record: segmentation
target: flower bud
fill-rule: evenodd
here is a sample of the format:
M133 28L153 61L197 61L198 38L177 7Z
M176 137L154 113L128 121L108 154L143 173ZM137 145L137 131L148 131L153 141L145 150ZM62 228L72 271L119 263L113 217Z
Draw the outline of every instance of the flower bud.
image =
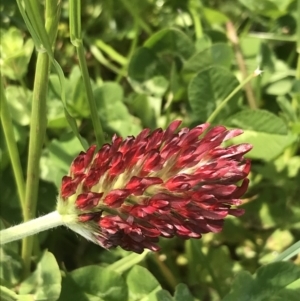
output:
M244 210L233 208L241 203L240 197L246 192L248 185L247 176L250 170L250 161L243 157L252 147L248 144L242 144L226 147L222 146L223 142L242 133L240 129L228 130L222 126L217 126L207 131L209 124L199 125L192 129L184 128L177 132L181 121L173 121L166 130L156 129L151 133L149 129L145 129L136 137L130 136L124 139L115 135L111 144L105 144L97 153L95 144L85 152L81 152L71 164L69 175L63 177L58 202L58 213L63 214L77 215L76 222L67 226L97 244L107 249L118 246L124 249L140 253L146 248L156 252L159 248L157 244L159 237L201 238L203 233L222 231L224 219L227 215L240 216ZM240 186L235 185L240 181Z

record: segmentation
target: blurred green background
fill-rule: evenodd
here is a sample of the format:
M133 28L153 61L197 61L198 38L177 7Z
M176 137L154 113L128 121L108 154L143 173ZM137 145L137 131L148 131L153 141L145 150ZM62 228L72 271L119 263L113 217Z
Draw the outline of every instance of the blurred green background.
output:
M205 122L222 100L258 67L264 72L232 97L213 123L242 128L245 133L240 137L233 139L233 143L248 142L255 146L248 156L253 159L250 186L243 207L247 212L240 218L228 218L222 233L204 235L201 240L188 241L160 239L161 251L157 254L149 254L127 274L130 266L124 269L130 294L122 297L90 297L84 285L77 289L76 300L148 300L145 294L135 291L139 277L152 277L153 287L169 291L173 295L177 283L187 284L176 292L181 296L187 288L192 293L174 300L220 300L230 292L235 274L240 271L254 273L263 265L271 262L285 249L300 239L300 154L299 149L300 115L300 3L295 0L241 0L237 1L197 0L125 0L95 1L82 1L82 36L85 49L85 55L97 108L107 143L115 132L124 137L137 134L144 128L166 127L169 121L182 118L184 126L192 126ZM0 5L1 15L1 70L24 175L27 163L32 94L38 48L34 44L15 1L2 0ZM56 198L62 176L67 174L72 159L82 150L82 146L71 130L65 116L58 75L52 65L47 96L47 129L40 162L40 177L37 216L55 210ZM34 248L34 257L37 262L45 249L53 253L61 270L65 271L60 300L75 300L71 293L72 283L83 283L82 278L97 272L76 270L72 277L66 272L81 268L106 267L128 256L128 252L119 249L107 251L77 236L63 227L40 234ZM88 144L96 143L75 47L70 41L69 14L69 1L62 1L57 37L54 44L54 56L65 74L66 108L75 120L81 135ZM22 216L8 150L1 127L0 144L0 192L1 219L6 226L21 222ZM3 250L1 275L7 287L14 288L20 281L21 260L18 255L21 243L15 243ZM291 287L275 291L259 299L237 299L233 296L223 300L298 300L300 283ZM172 300L164 292L160 297L152 296L149 300ZM296 265L300 264L299 255L292 258ZM241 273L239 280L246 287L246 280ZM99 278L111 277L105 274Z

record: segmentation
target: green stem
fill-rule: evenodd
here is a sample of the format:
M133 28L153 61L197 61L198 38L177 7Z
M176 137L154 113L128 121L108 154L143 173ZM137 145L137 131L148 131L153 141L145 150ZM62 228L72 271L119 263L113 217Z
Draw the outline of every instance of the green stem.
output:
M84 48L82 42L81 42L77 48L77 52L82 75L85 89L86 91L87 96L91 114L91 117L95 133L97 144L99 148L104 144L104 136L102 128L98 114L98 112L91 85L90 79L86 62L84 52Z
M212 268L208 259L203 252L201 247L197 241L193 240L191 240L191 244L195 244L194 245L193 249L196 254L198 261L201 262L204 267L205 268L206 268L211 277L214 284L214 286L220 297L223 297L223 293L218 279L215 274L213 268Z
M203 37L203 31L200 16L197 11L198 2L191 0L189 2L189 10L191 14L193 20L194 26L195 31L196 39L199 39Z
M134 31L135 33L132 41L130 47L127 57L127 64L131 58L137 47L138 42L138 38L140 34L140 28L137 21L135 19L134 27Z
M240 45L238 36L235 28L232 22L230 21L226 23L227 33L227 35L233 46L237 63L243 79L247 78L247 69L246 64ZM250 108L253 109L257 109L257 106L256 101L252 87L250 83L246 83L248 84L245 84L245 91L247 100Z
M177 280L171 271L164 262L160 260L159 256L157 253L153 253L153 258L155 262L159 268L161 272L161 273L164 277L164 278L171 288L174 290L178 282Z
M2 299L0 300L7 301L11 301L18 300L19 298L19 297L15 292L4 286L0 285L0 295Z
M173 95L172 91L170 91L167 96L167 101L165 106L166 116L165 128L167 128L170 123L171 119L171 111L173 99L174 95Z
M46 1L45 4L45 12L46 10L45 19L45 28L48 35L48 38L51 44L49 45L53 46L52 45L56 39L57 35L59 20L60 15L61 11L61 4L62 6L61 0L52 1L54 0L50 1ZM48 56L50 52L53 57L53 52L51 51L52 52L49 51Z
M4 92L4 88L2 76L0 78L0 99L1 117L1 121L8 150L16 182L17 189L19 197L22 210L23 214L25 211L25 183L22 169L21 165L20 158L13 130L13 125L8 105L6 97Z
M47 122L46 105L47 92L48 88L49 71L50 59L48 53L43 52L39 52L37 58L36 68L33 93L29 143L27 173L27 177L25 197L25 210L23 213L25 223L35 217L37 202L39 182L39 162L45 135ZM46 32L51 35L51 39L55 39L56 34L59 15L53 16L53 13L57 11L60 1L46 0L45 5ZM22 249L22 256L24 263L24 278L29 274L30 268L31 256L33 248L33 237L27 237L23 240ZM31 0L31 6L37 8L40 2ZM55 42L47 37L45 39L48 46ZM45 29L39 28L35 28L35 32L44 32ZM36 27L43 27L43 25L37 22Z
M24 0L23 3L21 1L17 0L20 11L23 17L27 27L31 34L37 48L41 51L45 51L45 48L50 54L51 50L52 42L49 38L49 32L53 37L54 30L46 30L43 19L42 8L40 1L36 0ZM47 0L43 2L45 2L46 11L45 18L50 20L54 17L53 13L58 7L61 0L53 0L51 1ZM48 10L51 6L53 9Z
M296 36L292 35L293 36L287 36L277 35L272 33L258 32L250 32L248 35L248 37L251 37L266 40L282 41L291 42L295 42L296 40Z
M105 42L99 39L96 39L94 42L93 40L91 44L95 45L101 50L105 53L113 60L118 63L122 66L127 64L127 59L115 50L110 46L105 43Z
M132 253L121 259L107 266L107 269L109 269L121 274L141 262L150 252L150 250L143 250L145 251L141 254Z
M296 74L296 80L300 81L300 0L298 0L297 3L297 24L296 43L296 51L298 55L297 65ZM296 112L299 107L300 101L300 96L298 92L292 100L292 104Z
M134 36L131 42L130 48L128 53L127 56L127 63L122 67L121 71L118 75L116 79L116 82L120 82L121 78L124 76L126 76L128 65L131 58L137 47L138 39L140 32L140 28L137 21L135 19L134 26Z
M300 54L300 0L298 0L297 3L297 28L296 37L297 49L297 53ZM299 69L298 72L300 72Z
M300 253L300 241L298 241L279 255L278 256L274 261L274 262L279 261L284 261L288 260L294 256L295 256Z
M227 96L216 108L207 120L208 123L212 123L216 117L220 112L226 105L231 98L246 84L252 79L262 73L261 72L260 70L256 70L251 74L243 81Z
M90 45L90 51L98 62L109 69L110 70L115 73L122 77L124 77L127 75L126 70L126 66L121 69L117 67L107 59L104 56L100 50L96 46L92 45Z
M25 222L34 218L36 210L38 193L39 179L39 162L46 129L46 94L48 87L49 61L49 56L45 53L38 53L36 68L36 73L35 77L33 94L31 118L30 128L29 151L28 157L27 176L25 200L26 207L24 214L24 220ZM25 267L25 274L29 272L30 260L33 244L33 237L28 237L24 239L22 250L22 255Z
M98 112L92 89L88 70L85 57L83 44L81 32L81 1L75 0L70 0L70 13L69 11L70 18L70 30L71 42L76 48L80 67L84 85L91 113L91 117L95 133L97 144L99 148L104 144L104 136L100 120L98 116Z
M18 225L0 231L0 245L4 245L4 244L18 240L38 233L46 230L60 226L64 224L63 218L56 210L46 215L39 217Z

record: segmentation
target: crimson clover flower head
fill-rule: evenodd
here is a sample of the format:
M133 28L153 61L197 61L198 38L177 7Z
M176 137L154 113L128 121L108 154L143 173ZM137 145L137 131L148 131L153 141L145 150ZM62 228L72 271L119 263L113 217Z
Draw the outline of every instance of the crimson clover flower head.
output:
M192 129L184 128L176 131L182 121L173 121L166 130L157 129L152 132L146 128L136 137L130 136L124 139L115 135L110 144L105 144L97 153L95 144L85 152L81 152L71 164L69 175L63 177L58 202L58 211L62 214L73 214L77 220L68 226L88 239L107 249L118 246L124 249L140 253L146 248L156 252L159 248L157 244L159 237L200 238L204 233L221 231L225 217L229 215L240 216L244 211L233 207L242 203L240 197L246 192L249 180L246 178L250 170L250 161L243 156L253 147L247 143L226 147L222 146L223 142L242 133L239 129L228 130L223 126L217 126L207 131L209 124L198 125ZM237 182L241 183L238 187Z

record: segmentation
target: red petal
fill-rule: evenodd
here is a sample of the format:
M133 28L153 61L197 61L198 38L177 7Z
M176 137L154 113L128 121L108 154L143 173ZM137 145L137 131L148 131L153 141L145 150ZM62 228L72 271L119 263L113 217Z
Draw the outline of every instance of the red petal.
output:
M224 141L228 140L234 137L241 135L243 132L243 130L239 129L232 129L231 131L230 129L224 139Z
M165 131L162 139L164 141L170 140L168 139L173 136L173 134L177 128L178 128L182 121L178 120L176 120L172 122Z
M147 147L146 148L147 150L156 149L160 146L162 142L162 138L164 134L164 132L161 128L157 128L159 129L154 130L150 135L148 139Z
M130 136L126 138L120 146L119 149L119 151L123 154L127 153L132 147L135 141L135 138L132 136Z
M109 144L104 144L100 150L99 150L95 156L95 158L93 164L93 168L101 168L101 166L104 166L111 158L109 155L111 147Z
M85 175L83 174L78 174L73 180L70 176L65 176L62 178L61 191L61 196L64 198L66 198L76 193L77 188L80 182L84 179Z
M88 189L89 189L94 186L99 182L101 176L104 174L105 170L103 169L104 170L98 169L93 169L95 168L91 169L90 170L85 179L83 185Z
M153 150L149 152L147 157L143 164L142 171L146 172L147 173L151 171L153 171L161 168L160 164L161 158L159 152L155 150Z
M79 195L78 196L75 203L78 209L87 210L91 209L97 206L103 194L104 193L100 193L91 192L87 193L83 193Z
M126 189L117 189L110 191L107 195L104 200L104 203L113 208L116 208L121 206L125 200L130 194L130 191Z
M169 190L172 191L186 191L190 189L191 187L190 183L188 183L188 180L186 175L179 175L177 176L176 176L167 181L164 186Z
M249 179L244 179L244 181L243 181L241 186L236 188L236 189L232 195L231 194L231 198L235 198L237 199L241 197L243 195L244 195L248 188L249 183Z
M84 172L84 171L88 166L91 162L93 158L94 152L96 148L96 145L92 145L87 151L86 153L84 152L80 152L80 153L74 160L71 165L71 173L75 175L79 174Z
M116 152L114 156L111 161L111 166L109 170L109 174L112 176L118 175L119 174L124 171L125 166L123 160L123 156L121 152Z
M162 184L163 182L160 178L156 177L146 177L142 178L134 176L133 176L127 184L125 188L131 191L131 193L135 195L139 195L143 193L148 187L153 185Z
M245 210L243 209L229 209L229 214L235 216L240 216L244 214L245 212Z
M181 137L181 140L179 144L182 148L183 147L189 146L199 140L199 137L209 125L208 123L200 125L199 125L189 131ZM181 130L179 133L179 136L181 136Z

